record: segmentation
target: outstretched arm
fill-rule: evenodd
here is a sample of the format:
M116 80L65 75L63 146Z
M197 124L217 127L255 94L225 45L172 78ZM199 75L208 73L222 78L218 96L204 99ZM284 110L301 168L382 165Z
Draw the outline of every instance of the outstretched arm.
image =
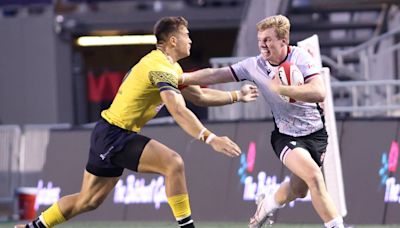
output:
M192 72L182 74L178 79L178 84L183 85L207 85L221 83L232 82L236 81L230 68L228 67L224 67L222 68L207 68Z
M250 102L255 100L258 96L258 91L256 86L248 84L242 86L241 90L231 91L223 91L214 89L206 88L201 88L198 86L189 86L181 90L183 97L187 100L198 106L218 106L235 103L236 102Z
M160 92L162 100L166 106L168 110L172 116L181 128L186 132L193 137L204 141L212 146L214 150L215 150L231 157L240 155L241 152L239 147L227 137L221 137L217 136L206 129L203 125L191 111L187 108L184 100L182 95L172 90L164 90Z

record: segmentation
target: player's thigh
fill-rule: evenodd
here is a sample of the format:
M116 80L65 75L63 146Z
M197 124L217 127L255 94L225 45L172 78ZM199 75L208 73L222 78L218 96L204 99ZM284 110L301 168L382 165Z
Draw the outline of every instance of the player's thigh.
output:
M141 156L139 163L138 170L140 172L147 172L154 173L165 174L171 166L176 165L184 165L181 156L176 152L156 140L152 139L147 144L144 149Z
M147 145L151 140L152 139L139 134L135 134L131 136L129 136L129 140L125 140L125 142L124 146L121 150L116 152L114 156L111 159L111 163L116 166L121 168L125 168L131 170L135 172L138 172L138 167L142 154L145 149Z
M284 165L294 174L307 183L308 187L312 181L320 181L322 177L322 173L318 165L313 159L310 154L305 148L298 147L291 150L290 152L286 154L285 159Z
M104 200L106 196L110 193L118 181L120 177L102 177L96 176L90 173L85 170L84 173L81 191L79 194L81 199L82 198L86 198L91 200L100 201Z

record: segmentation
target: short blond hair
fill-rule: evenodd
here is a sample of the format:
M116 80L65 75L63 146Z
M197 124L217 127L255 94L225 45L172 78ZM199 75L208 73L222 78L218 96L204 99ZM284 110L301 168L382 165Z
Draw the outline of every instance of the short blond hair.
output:
M264 19L257 23L257 31L263 31L270 28L274 28L278 39L282 39L286 38L289 42L290 25L290 21L286 16L280 15L274 15L276 16L271 16Z

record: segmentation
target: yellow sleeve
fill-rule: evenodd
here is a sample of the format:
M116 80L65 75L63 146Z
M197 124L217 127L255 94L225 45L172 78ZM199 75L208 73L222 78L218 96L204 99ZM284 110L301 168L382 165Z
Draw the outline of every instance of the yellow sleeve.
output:
M168 72L162 71L150 71L148 75L149 79L152 84L153 85L158 87L160 92L164 90L172 90L178 93L180 93L179 89L178 88L178 80L177 76Z

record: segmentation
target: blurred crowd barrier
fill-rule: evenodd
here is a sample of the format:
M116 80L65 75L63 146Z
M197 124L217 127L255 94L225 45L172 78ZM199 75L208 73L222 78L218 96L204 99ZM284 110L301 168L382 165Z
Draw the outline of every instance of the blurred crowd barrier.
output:
M275 127L272 120L264 121L247 121L206 123L206 127L219 135L226 135L238 143L243 153L239 158L229 158L212 151L211 147L188 136L174 123L149 126L143 129L142 134L156 139L179 153L184 158L193 214L197 220L208 221L248 221L255 208L254 199L261 192L272 193L281 183L289 178L289 174L273 153L269 140L270 131ZM37 214L58 200L61 196L79 191L88 154L92 124L85 127L74 127L64 125L0 126L0 215L3 220L17 218L15 190L20 187L29 187L38 188L35 206ZM398 168L398 144L400 137L400 119L360 119L354 120L338 119L337 129L342 161L343 178L347 208L346 222L356 224L400 224L400 172ZM172 219L170 209L166 202L164 177L158 175L142 174L125 171L119 182L100 208L93 212L79 216L75 220L94 220L100 218L104 220L168 220ZM275 221L287 223L321 223L312 206L309 195L305 198L288 205L277 213Z

